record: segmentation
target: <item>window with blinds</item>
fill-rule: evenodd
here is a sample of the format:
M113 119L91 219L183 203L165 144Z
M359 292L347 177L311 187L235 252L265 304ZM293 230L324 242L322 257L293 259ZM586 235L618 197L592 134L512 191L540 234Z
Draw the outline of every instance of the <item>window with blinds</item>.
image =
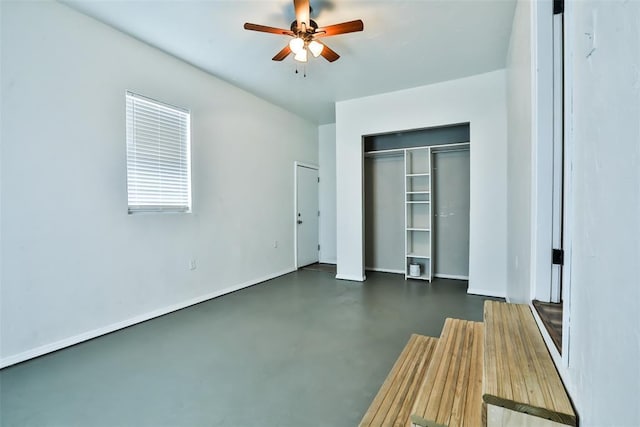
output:
M127 91L126 98L127 185L129 213L146 212L190 212L191 206L190 111L162 103Z

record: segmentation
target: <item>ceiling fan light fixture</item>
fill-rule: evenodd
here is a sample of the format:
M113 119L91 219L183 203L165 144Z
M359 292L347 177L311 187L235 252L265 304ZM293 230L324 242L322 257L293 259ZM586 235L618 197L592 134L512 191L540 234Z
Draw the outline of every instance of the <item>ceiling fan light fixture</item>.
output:
M297 55L301 53L300 52L305 50L304 48L304 44L305 44L303 39L298 37L294 37L289 43L289 46L292 52Z
M299 62L307 62L308 57L307 50L303 48L302 50L295 54L294 59Z
M324 45L314 40L313 40L308 44L308 48L310 52L311 50L312 55L317 58L322 52L324 48Z
M295 11L295 19L291 24L289 29L280 28L250 23L244 23L244 29L254 31L279 35L283 35L291 37L288 44L281 49L271 60L276 61L282 61L292 53L297 61L306 63L309 58L309 52L315 57L321 56L329 62L333 62L339 59L340 55L333 51L330 47L319 41L315 41L315 37L330 37L338 35L363 31L364 25L361 19L320 27L310 17L311 9L309 0L292 0Z

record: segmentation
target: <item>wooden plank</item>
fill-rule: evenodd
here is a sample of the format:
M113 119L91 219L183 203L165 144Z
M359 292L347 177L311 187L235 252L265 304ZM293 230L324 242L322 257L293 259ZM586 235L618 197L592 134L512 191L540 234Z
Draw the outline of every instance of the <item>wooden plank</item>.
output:
M415 382L421 382L426 371L419 368L423 365L421 356L424 352L424 347L420 341L417 346L417 352L407 362L407 368L402 376L395 380L401 383L395 397L389 396L388 400L392 402L386 416L380 425L394 425L404 406L412 407L415 396L411 394L412 386ZM405 420L409 417L406 415ZM405 412L409 412L408 408Z
M395 419L391 425L395 427L402 427L407 424L411 414L411 410L417 396L419 388L425 376L435 349L438 340L434 338L428 338L428 340L423 340L424 343L417 371L407 390L405 398Z
M417 336L410 350L403 360L401 368L396 375L392 377L389 388L379 407L378 412L372 421L372 425L379 426L384 424L388 414L391 412L395 412L394 399L398 396L403 396L403 392L402 388L404 380L412 376L412 363L419 354L420 347L419 344L419 339Z
M471 356L472 360L469 373L469 383L467 391L466 401L462 425L469 426L486 426L484 416L484 406L482 402L482 389L483 371L484 349L484 324L480 323L474 323L474 334L473 351Z
M417 335L413 334L399 356L381 387L361 421L360 426L369 426L372 422L378 412L381 405L385 398L388 394L394 379L400 373L409 353L411 352L417 341Z
M461 370L462 354L464 351L464 346L466 326L463 322L456 319L451 319L456 326L454 330L451 338L453 342L453 351L445 355L447 370L443 371L443 375L437 378L433 389L437 391L443 391L436 394L441 396L437 405L432 405L431 402L438 400L432 397L425 416L426 419L433 420L444 425L448 425L455 395L455 389L459 374Z
M411 418L411 425L426 427L443 426L456 427L477 426L482 425L482 380L484 336L482 323L456 319L446 319L444 327L419 395L413 408Z
M398 358L359 425L363 427L368 426L387 426L404 425L408 422L410 410L417 394L417 388L426 373L430 361L436 347L437 339L420 335L413 334Z
M501 331L501 339L502 346L499 350L503 360L507 366L514 366L523 367L522 364L527 363L527 357L522 357L525 352L519 352L515 341L519 338L519 334L510 334L510 321L512 321L509 315L509 306L507 305L504 310L498 310L495 315L500 319L498 323ZM504 387L511 390L509 397L514 399L527 393L527 385L525 381L526 372L530 370L526 369L505 369L501 372L504 377L503 382L509 382L511 387Z
M552 408L557 412L575 415L570 401L563 384L557 372L555 366L533 317L529 307L525 305L519 306L522 327L527 331L525 336L527 339L525 345L532 350L531 357L535 359L536 363L536 373L538 377L538 381L543 385L542 389L545 397L546 408Z
M454 325L448 322L449 319L446 319L442 334L431 360L431 362L423 383L420 385L417 397L411 412L416 415L421 416L425 414L433 392L435 400L441 397L434 393L433 385L440 370L446 369L446 365L442 364L445 360L444 355L451 351L451 336L447 331Z
M484 402L493 405L551 420L562 424L576 426L576 416L564 387L546 347L528 305L509 304L487 300L485 304L485 351L483 393Z
M438 420L442 420L442 423L448 425L463 425L464 419L464 412L467 400L467 393L469 390L469 383L471 372L472 360L472 356L474 349L473 343L474 337L473 324L465 327L464 341L459 368L458 378L456 382L454 395L459 397L454 399L448 412L444 406L439 409ZM449 413L442 413L445 411Z
M520 333L512 335L511 339L514 349L512 357L516 366L528 367L525 369L517 370L522 373L522 380L526 387L522 393L527 393L528 402L533 406L540 407L546 407L552 399L543 382L540 381L537 373L542 372L541 367L541 363L543 359L536 354L536 345L529 342L528 338L529 334ZM522 305L511 304L506 306L505 312L510 312L506 317L507 321L515 322L514 326L520 331L524 331L526 328L525 318L519 309ZM521 396L521 393L516 396Z
M497 387L496 388L499 394L506 397L504 399L512 399L513 393L511 385L511 374L510 370L500 369L508 364L508 360L509 354L506 348L504 325L500 316L501 312L498 311L493 317L494 319L494 326L496 331L495 336L496 351L495 352L498 369L496 371L499 379L496 383Z
M399 357L372 404L372 408L376 404L375 410L369 422L372 425L380 425L383 421L391 405L392 400L398 392L398 387L399 379L404 377L407 370L410 359L416 356L418 349L418 335L412 335L407 345ZM365 420L367 415L365 413ZM371 411L370 409L367 414Z
M497 376L497 368L499 365L497 359L497 344L495 341L497 337L495 333L488 334L487 331L495 330L493 323L495 319L492 313L493 309L493 305L487 304L485 302L483 316L485 328L485 333L484 337L485 341L484 346L483 387L483 394L493 395L497 395L497 385L495 379Z
M435 420L442 397L440 390L444 387L444 383L449 366L450 360L447 355L451 354L453 350L453 343L456 337L455 331L457 324L453 322L453 319L446 319L438 347L424 381L420 387L421 399L419 398L413 408L412 414L416 414L430 420ZM425 414L431 414L430 416Z

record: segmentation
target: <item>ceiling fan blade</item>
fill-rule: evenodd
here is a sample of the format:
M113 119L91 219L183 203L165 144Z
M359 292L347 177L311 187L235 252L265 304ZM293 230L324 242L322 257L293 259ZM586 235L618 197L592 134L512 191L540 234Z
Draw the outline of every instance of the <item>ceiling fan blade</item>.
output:
M320 55L330 62L334 62L341 57L336 52L329 48L326 44L322 43L324 47Z
M289 46L287 45L273 57L272 60L277 61L281 61L287 57L291 52L291 50Z
M326 27L318 28L315 33L315 37L327 37L342 34L354 32L363 31L364 25L362 20L355 20L338 24L332 25Z
M294 0L294 4L296 19L298 27L298 30L303 30L303 22L305 31L310 28L310 9L309 0Z
M244 23L244 29L249 30L269 33L281 35L285 35L292 36L294 35L292 31L273 27L256 24L248 23Z

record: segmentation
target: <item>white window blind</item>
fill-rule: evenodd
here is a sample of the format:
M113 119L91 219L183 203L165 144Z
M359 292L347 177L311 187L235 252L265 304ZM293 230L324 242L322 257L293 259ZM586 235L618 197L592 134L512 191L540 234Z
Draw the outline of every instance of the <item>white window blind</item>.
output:
M128 205L129 213L142 212L189 212L191 208L190 147L190 112L126 91L126 116Z

